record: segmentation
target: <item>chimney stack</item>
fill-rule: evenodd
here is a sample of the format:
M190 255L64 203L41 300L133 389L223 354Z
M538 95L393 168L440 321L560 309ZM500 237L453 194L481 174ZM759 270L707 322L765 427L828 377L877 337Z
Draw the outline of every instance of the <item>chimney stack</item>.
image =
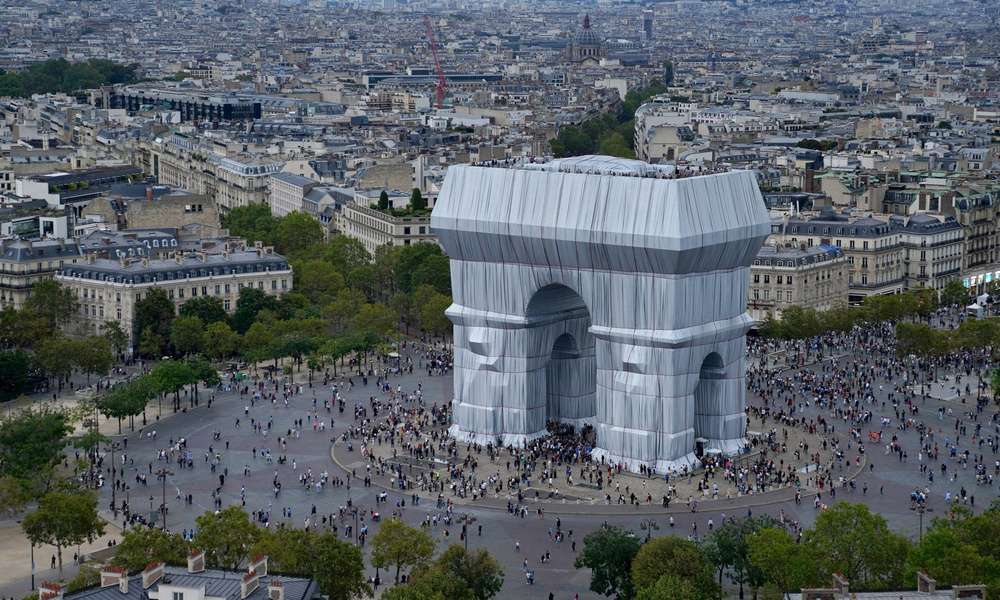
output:
M271 580L268 586L267 593L268 600L284 600L283 593L283 585L281 581L277 580Z
M259 576L255 571L251 571L243 577L240 584L240 596L241 600L245 599L252 592L257 589L259 581Z
M56 583L42 582L39 586L39 600L63 600L63 593L62 586Z
M148 566L142 574L142 585L143 589L147 589L150 587L163 577L165 572L165 562L159 561Z
M198 548L190 553L187 559L188 569L188 573L199 573L205 571L205 552L203 548Z
M248 571L255 572L261 577L266 577L268 573L268 556L265 554L261 554L251 560L248 566Z
M128 579L125 570L122 568L110 566L105 566L101 571L101 588L105 587L118 586L121 593L128 594Z

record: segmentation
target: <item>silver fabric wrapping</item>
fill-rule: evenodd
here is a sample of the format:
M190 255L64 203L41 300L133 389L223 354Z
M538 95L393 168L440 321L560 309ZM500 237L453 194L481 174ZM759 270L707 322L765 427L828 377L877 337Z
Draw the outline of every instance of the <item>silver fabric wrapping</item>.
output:
M559 171L456 166L449 169L432 216L432 225L451 261L454 303L446 312L454 323L455 371L453 435L461 439L519 444L545 434L547 420L595 425L597 433L595 455L637 471L642 463L661 472L693 464L697 438L707 448L735 455L744 441L744 335L754 321L746 314L749 266L769 232L770 221L752 173L734 172L679 179L627 176L648 169L648 165L615 159L612 170L601 171L602 158L585 157L588 173L574 172L573 162L564 162Z

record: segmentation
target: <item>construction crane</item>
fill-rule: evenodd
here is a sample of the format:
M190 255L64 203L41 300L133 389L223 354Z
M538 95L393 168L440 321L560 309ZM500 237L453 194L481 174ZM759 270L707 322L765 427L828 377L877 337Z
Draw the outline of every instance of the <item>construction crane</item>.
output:
M436 88L436 92L437 108L443 108L444 91L447 86L443 70L439 58L433 33L431 22L429 16L425 15L424 17L427 34L431 47L438 76L438 82Z

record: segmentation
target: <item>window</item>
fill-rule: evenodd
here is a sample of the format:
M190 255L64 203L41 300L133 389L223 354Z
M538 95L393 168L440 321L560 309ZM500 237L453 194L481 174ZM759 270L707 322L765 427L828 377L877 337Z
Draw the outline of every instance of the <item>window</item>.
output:
M788 277L787 275L786 281L788 285L792 285L793 281L792 282L792 277L790 274Z
M122 318L122 312L120 308L118 308L117 311L117 320L121 320Z
M202 286L201 291L201 295L204 296L208 295L207 288L207 286Z
M121 294L122 293L118 292L116 294L116 303L120 303L121 301Z
M262 281L258 281L258 290L263 290L264 288L264 282Z
M770 282L770 275L765 274L764 277L764 284L769 284Z
M410 235L411 233L411 227L407 227L409 226L405 227L404 228L404 235Z
M104 316L104 308L103 306L99 306L99 317L103 318Z
M170 299L174 299L174 289L173 291L172 289L168 291L168 295Z
M281 282L281 289L283 290L287 289L287 281L286 279L282 279Z
M793 300L793 293L791 290L787 290L789 291L786 291L786 301L788 302L792 302Z
M783 277L782 275L778 275L777 278L777 284L779 285L783 284Z
M760 281L760 275L758 274L754 274L753 279L753 283L758 284Z
M271 283L271 288L272 290L276 290L277 288L277 280L272 280Z
M192 287L191 290L191 297L197 297L197 287Z
M868 283L868 279L867 275L862 275L862 280L861 284L863 285L867 285Z
M174 591L172 594L172 600L184 600L184 594L181 592Z
M226 294L230 294L231 292L231 288L230 284L226 284L225 283L224 288Z
M224 308L226 311L230 311L231 307L231 302L229 299L225 299L224 302Z
M141 298L141 293L137 293L136 296L136 302L137 302L141 301L142 297Z
M754 288L756 289L753 289L753 298L755 301L760 299L759 289Z
M850 240L849 243L849 249L853 250L854 248L855 250L855 242L854 240Z
M869 258L865 257L863 258L862 259L862 268L867 269L868 267L868 259Z
M769 299L770 294L770 290L765 288L763 291L763 299L767 302L770 298Z
M184 290L183 288L179 288L178 291L178 298L184 298Z
M219 295L220 293L220 285L216 284L214 287L214 291L215 295Z
M864 250L868 250L869 248L869 243L868 241L864 241L863 244L863 248Z

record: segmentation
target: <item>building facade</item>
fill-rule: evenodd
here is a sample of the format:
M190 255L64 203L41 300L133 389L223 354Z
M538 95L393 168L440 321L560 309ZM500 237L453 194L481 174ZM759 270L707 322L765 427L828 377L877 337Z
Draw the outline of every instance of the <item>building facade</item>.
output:
M307 193L319 183L306 177L290 173L282 172L271 175L269 183L270 205L272 216L280 218L292 212L304 210L304 199Z
M432 228L430 215L397 217L387 213L354 203L342 205L339 226L343 234L359 240L373 257L378 247L388 244L400 246L415 244L421 242L438 242Z
M83 260L80 248L75 242L62 239L30 240L13 237L0 240L0 310L9 307L21 309L31 294L31 286L44 280L53 278L59 269Z
M118 260L88 257L86 261L64 266L54 278L72 291L80 301L80 309L71 320L71 328L95 331L106 321L118 321L126 332L134 333L135 304L148 297L153 288L163 289L178 308L190 299L207 296L220 298L227 313L234 311L241 290L246 287L256 288L276 297L292 290L292 269L285 257L273 253L272 247L258 247L235 248L217 253L194 252L163 259L143 257L136 260L124 257Z
M778 245L771 240L762 247L750 268L751 275L749 300L747 309L752 317L759 323L770 316L779 321L784 309L790 306L799 306L820 311L828 310L839 304L847 304L849 295L848 278L848 260L841 248L823 245L808 247L804 245L796 246L790 243Z

